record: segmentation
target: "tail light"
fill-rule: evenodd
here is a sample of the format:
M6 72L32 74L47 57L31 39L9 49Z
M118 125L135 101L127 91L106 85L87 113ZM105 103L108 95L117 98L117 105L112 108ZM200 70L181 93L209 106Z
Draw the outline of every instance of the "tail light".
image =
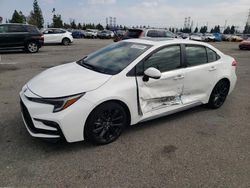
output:
M236 67L238 63L237 62L235 59L232 63L232 66Z

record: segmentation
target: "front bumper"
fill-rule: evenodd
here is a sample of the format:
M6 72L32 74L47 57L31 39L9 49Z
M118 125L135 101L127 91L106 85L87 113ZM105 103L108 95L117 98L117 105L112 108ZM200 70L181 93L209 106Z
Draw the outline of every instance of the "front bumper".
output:
M44 104L31 101L26 97L28 92L29 97L34 94L26 88L24 93L24 89L20 93L20 103L22 115L23 120L26 128L31 136L43 139L55 141L61 140L65 140L68 142L74 142L84 140L84 128L85 122L87 118L93 107L92 103L89 102L83 98L80 99L75 103L66 109L59 112L53 113L53 105L48 104Z

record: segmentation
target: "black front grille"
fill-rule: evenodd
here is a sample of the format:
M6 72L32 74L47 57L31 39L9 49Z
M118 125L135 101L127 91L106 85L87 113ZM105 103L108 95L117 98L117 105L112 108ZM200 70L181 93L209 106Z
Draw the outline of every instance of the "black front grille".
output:
M29 130L33 133L37 134L42 133L40 134L54 135L59 136L63 138L65 138L64 137L61 130L59 125L56 122L44 120L39 119L35 119L36 121L40 121L41 122L47 126L48 126L58 129L56 130L49 130L37 128L34 125L31 117L28 110L22 101L23 100L20 100L20 104L22 113L24 118L24 120Z

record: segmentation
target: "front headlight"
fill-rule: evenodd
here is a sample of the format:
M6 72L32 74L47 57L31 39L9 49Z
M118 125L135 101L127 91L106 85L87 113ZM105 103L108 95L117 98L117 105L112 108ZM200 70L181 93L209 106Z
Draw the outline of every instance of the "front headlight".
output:
M28 99L34 102L42 103L46 104L50 104L54 106L53 112L58 112L63 110L67 108L73 104L85 94L86 93L82 93L80 94L74 95L66 97L54 98L32 98L28 97Z

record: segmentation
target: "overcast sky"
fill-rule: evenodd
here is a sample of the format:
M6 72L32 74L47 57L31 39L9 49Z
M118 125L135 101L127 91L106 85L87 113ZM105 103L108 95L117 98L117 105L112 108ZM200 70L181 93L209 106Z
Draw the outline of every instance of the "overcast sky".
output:
M55 8L57 14L61 14L64 22L68 22L72 19L74 19L78 22L106 24L106 17L112 16L117 18L117 24L130 26L143 25L148 25L156 27L183 27L184 23L184 18L190 16L194 23L194 28L198 23L198 26L206 25L208 23L209 28L215 25L219 25L224 26L226 19L228 25L234 25L242 27L245 25L250 7L250 0L188 0L138 0L38 0L40 6L42 10L45 19L45 23L51 23L52 13L52 9ZM22 12L27 16L32 8L33 0L0 0L0 15L5 19L10 19L15 9Z

